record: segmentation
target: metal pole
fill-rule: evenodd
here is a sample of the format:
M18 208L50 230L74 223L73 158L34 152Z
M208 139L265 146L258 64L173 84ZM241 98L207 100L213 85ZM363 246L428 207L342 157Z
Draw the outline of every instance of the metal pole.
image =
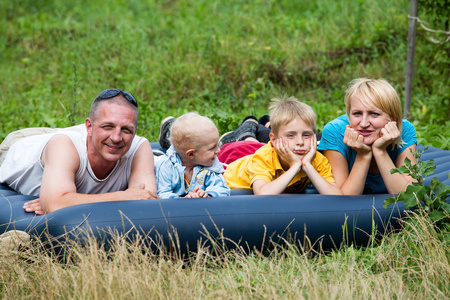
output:
M405 90L404 109L403 114L405 118L409 118L410 116L411 101L412 95L412 88L414 65L415 45L417 17L417 12L418 0L410 0L410 5L409 24L408 33L407 56L406 69L405 86Z

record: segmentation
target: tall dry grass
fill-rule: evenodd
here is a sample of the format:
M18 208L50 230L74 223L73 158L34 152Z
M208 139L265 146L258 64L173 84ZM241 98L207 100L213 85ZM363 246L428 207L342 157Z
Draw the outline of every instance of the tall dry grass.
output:
M143 244L143 238L128 243L124 237L116 236L107 250L91 239L85 247L73 243L68 247L64 261L56 257L49 251L39 247L39 241L26 250L0 254L0 290L2 299L60 299L140 299L145 298L186 299L244 299L248 298L333 299L448 299L450 292L449 280L450 276L450 248L424 216L413 215L401 232L383 238L376 247L360 249L349 247L329 253L319 253L303 249L293 244L283 247L277 246L266 256L257 251L247 254L238 249L226 251L217 248L214 256L209 249L202 249L188 258L170 257L166 253L152 251Z

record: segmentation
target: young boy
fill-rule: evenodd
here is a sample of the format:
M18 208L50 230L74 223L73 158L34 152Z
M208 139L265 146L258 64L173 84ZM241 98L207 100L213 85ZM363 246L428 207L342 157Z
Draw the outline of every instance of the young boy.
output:
M159 159L156 165L155 170L157 182L157 193L160 198L174 198L179 197L192 198L230 196L230 190L226 183L222 174L224 171L222 165L217 158L217 155L220 151L218 147L219 134L217 129L213 122L208 118L195 113L187 113L176 119L170 127L170 137L171 145L163 158Z
M331 168L326 158L320 153L316 151L317 144L316 135L316 117L312 108L293 97L284 97L280 99L273 99L270 108L270 121L271 129L269 142L257 150L254 154L243 157L229 164L224 174L227 183L230 188L252 188L255 195L289 193L302 193L308 184L313 184L320 194L342 194L341 190L336 186L331 172Z

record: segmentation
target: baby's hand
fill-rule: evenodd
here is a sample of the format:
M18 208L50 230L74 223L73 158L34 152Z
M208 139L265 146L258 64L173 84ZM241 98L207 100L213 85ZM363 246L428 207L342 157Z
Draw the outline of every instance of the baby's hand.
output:
M189 192L189 193L184 196L184 198L199 198L199 196L197 195L198 194L192 191Z
M314 160L316 156L317 140L316 134L314 134L311 139L310 149L308 153L303 157L302 162L302 166L304 166L307 164L311 164L313 160Z
M283 140L284 139L280 138L275 140L274 141L273 143L277 151L278 156L279 154L280 161L284 162L286 164L291 168L294 164L298 164L300 168L301 166L301 159L296 155L289 149L288 142Z
M383 127L381 131L381 135L373 144L371 148L385 151L388 145L389 145L395 140L401 136L401 134L397 126L395 121L390 121Z
M207 192L205 191L197 186L196 186L193 191L196 193L197 193L198 197L202 197L201 198L205 197L209 197L209 194L205 193Z
M190 192L184 197L187 198L199 198L210 197L210 195L208 194L203 190L197 186L193 189L194 190Z
M344 144L350 147L359 153L365 154L370 153L372 149L371 148L370 146L364 144L364 137L358 133L359 132L352 128L348 125L347 124L344 136L344 141L343 139Z

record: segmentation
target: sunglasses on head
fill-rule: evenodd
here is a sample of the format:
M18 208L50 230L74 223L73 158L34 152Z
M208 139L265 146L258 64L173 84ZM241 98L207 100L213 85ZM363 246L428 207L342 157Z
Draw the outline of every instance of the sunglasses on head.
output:
M96 98L94 101L100 99L107 99L115 97L121 93L122 93L125 98L136 107L138 106L137 104L137 100L135 99L133 95L132 95L128 92L122 90L116 89L109 89L102 91Z

